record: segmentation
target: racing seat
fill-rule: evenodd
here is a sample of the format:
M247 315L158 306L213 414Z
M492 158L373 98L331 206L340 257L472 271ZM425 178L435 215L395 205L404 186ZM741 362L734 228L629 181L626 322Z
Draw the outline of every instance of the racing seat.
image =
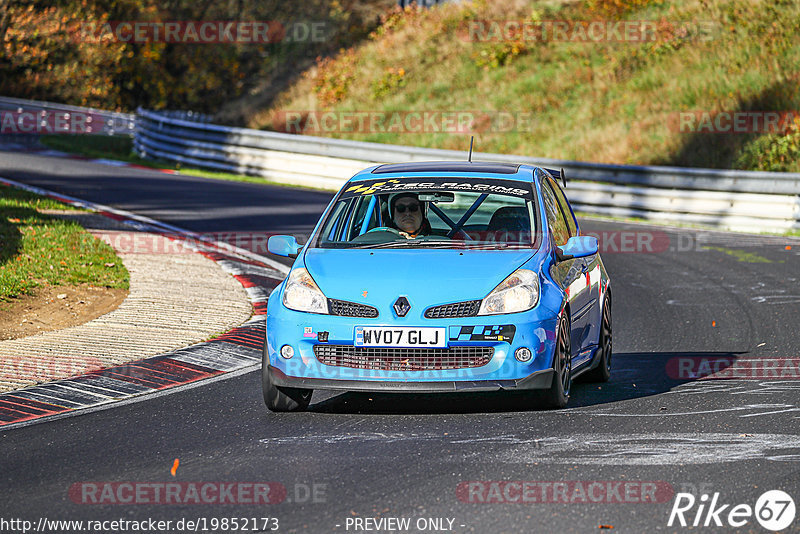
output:
M498 209L493 214L487 227L487 240L491 240L501 242L530 242L530 227L529 216L527 208L522 206L506 206Z

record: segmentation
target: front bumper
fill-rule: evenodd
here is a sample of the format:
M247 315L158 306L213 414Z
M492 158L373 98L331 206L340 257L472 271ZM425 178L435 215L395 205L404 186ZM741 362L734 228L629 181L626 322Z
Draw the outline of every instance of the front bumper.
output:
M527 313L453 319L393 318L389 325L446 327L448 332L447 347L493 347L494 353L488 364L477 367L450 368L423 370L382 370L371 368L346 367L323 364L315 355L314 346L323 344L353 346L355 326L386 326L386 319L369 319L309 314L290 310L282 306L279 299L270 299L267 317L267 340L265 366L269 366L276 385L296 388L374 391L416 391L421 392L488 391L511 389L540 389L549 387L552 381L552 358L555 348L556 315L541 308ZM529 348L533 356L529 362L518 362L513 353L519 347ZM285 344L294 348L294 356L287 360L279 355L279 349ZM489 335L490 331L503 333L501 337ZM514 335L505 336L512 330ZM324 340L319 339L324 332Z
M537 371L521 379L501 380L488 380L428 381L424 382L404 381L345 380L335 379L291 377L272 366L268 366L267 371L270 375L273 384L282 387L290 387L295 388L379 392L403 392L434 393L490 391L509 390L537 390L549 388L552 383L554 371L549 369Z

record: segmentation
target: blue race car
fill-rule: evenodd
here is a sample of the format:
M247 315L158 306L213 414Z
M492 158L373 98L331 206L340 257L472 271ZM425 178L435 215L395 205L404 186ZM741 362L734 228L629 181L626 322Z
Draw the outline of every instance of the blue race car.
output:
M538 391L541 403L549 407L566 407L573 378L584 373L597 382L609 380L612 357L611 298L609 279L599 255L597 238L581 235L579 225L557 180L564 173L527 165L468 162L425 162L383 165L368 168L351 178L332 200L304 247L291 236L272 236L267 245L271 253L296 258L288 277L274 290L268 302L262 376L264 400L271 411L295 411L307 408L314 389L398 392Z

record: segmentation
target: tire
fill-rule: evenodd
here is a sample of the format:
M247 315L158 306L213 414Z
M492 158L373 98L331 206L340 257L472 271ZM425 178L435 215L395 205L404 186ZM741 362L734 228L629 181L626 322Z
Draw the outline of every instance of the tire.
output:
M264 400L267 407L274 412L291 412L304 411L309 405L313 392L311 389L290 388L276 386L272 381L269 371L269 361L265 342L262 358L262 387Z
M553 359L553 367L554 371L553 380L551 385L544 395L543 403L546 408L562 408L566 407L569 399L572 381L571 373L572 369L571 362L571 347L569 321L563 315L559 323L555 351Z
M606 298L603 307L601 318L601 324L599 342L600 359L598 366L585 374L586 380L590 382L606 382L610 379L612 362L613 346L611 304L611 296L609 292Z

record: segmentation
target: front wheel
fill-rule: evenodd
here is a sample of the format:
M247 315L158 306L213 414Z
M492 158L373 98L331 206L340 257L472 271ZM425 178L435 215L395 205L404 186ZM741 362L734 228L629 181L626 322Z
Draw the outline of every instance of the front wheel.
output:
M553 359L553 367L554 371L552 385L545 393L544 402L544 406L550 408L564 408L568 404L572 381L571 373L572 367L570 332L569 324L565 316L562 316L559 322L555 351Z
M265 403L270 410L274 412L285 412L304 411L309 405L313 392L311 389L307 389L280 387L275 385L269 372L269 361L265 343L262 359L262 385L263 395Z

